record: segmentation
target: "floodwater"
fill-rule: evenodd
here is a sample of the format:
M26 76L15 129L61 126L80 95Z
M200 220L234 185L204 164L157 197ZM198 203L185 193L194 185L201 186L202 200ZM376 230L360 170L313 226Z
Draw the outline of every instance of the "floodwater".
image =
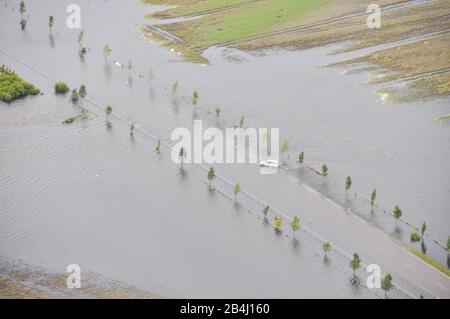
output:
M85 101L92 118L66 126L61 124L64 117L80 112L66 97L53 95L53 82L45 76L64 81L71 87L87 84L89 100L113 107L115 113L153 135L167 140L175 127L191 127L194 116L213 126L217 122L208 112L220 105L221 118L236 125L242 115L250 127L280 127L281 139L288 138L290 151L287 166L292 167L299 151L304 149L308 166L318 168L325 162L331 171L327 186L309 173L283 170L279 178L294 178L295 183L308 185L335 202L347 204L356 209L375 186L380 208L391 210L396 203L403 209L405 218L416 226L426 220L430 234L444 243L449 233L449 127L439 125L433 118L449 111L448 98L422 103L392 105L379 103L373 87L365 85L367 74L342 75L338 70L317 67L333 60L323 48L299 52L273 51L257 56L225 48L212 48L205 53L212 63L206 66L184 62L180 56L144 39L138 31L140 25L147 22L143 16L158 7L145 6L133 1L80 1L85 41L89 51L82 61L78 54L77 31L65 27L67 1L27 1L27 32L20 31L20 15L10 1L0 7L0 48L29 65L0 52L0 64L8 65L24 78L39 87L44 95L0 105L0 258L18 259L62 273L68 264L77 263L84 269L169 297L317 297L363 298L375 297L373 291L351 285L347 259L332 251L329 262L324 263L320 242L302 232L297 234L299 245L293 245L290 231L279 237L270 226L265 226L254 203L247 199L241 208L218 192L209 192L203 181L207 173L194 165L186 165L185 175L170 159L170 150L163 147L160 156L154 152L155 141L140 132L131 140L126 125L116 118L112 118L112 128L106 129L104 114L90 102ZM244 189L259 194L271 186L252 182L252 177L242 175ZM356 200L345 198L344 181L347 175L352 175ZM112 60L133 64L131 82L127 70L114 67ZM189 98L195 89L201 95L194 115ZM390 219L372 220L368 220L392 231L394 225ZM107 64L101 49L108 42L113 50ZM175 102L169 88L177 79L181 82ZM47 20L51 13L55 18L55 27L50 37ZM151 87L146 79L151 67L157 76ZM273 196L284 190L274 189ZM241 171L252 166L243 164Z

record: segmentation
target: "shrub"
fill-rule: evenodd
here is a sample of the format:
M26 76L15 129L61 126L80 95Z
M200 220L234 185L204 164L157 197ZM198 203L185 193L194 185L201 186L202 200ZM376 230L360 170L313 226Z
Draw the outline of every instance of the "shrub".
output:
M30 95L37 95L40 91L36 87L20 78L20 77L7 67L1 65L0 70L0 100L6 102L10 102L16 99Z
M415 232L411 232L410 237L411 241L415 242L416 241L420 241L421 239L421 237L419 233L414 231Z
M68 92L69 91L69 87L63 82L57 82L55 85L55 93L58 94L64 94Z
M79 97L79 95L77 89L73 89L72 91L71 98L72 102L75 103L78 101Z
M74 122L76 120L81 118L81 115L79 114L71 116L65 118L62 123L65 124L70 124Z

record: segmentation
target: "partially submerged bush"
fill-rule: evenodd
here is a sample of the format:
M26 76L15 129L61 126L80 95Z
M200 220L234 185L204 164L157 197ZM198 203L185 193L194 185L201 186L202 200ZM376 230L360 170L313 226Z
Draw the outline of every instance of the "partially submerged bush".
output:
M27 82L22 79L10 69L5 66L0 66L0 100L6 102L10 102L16 99L30 95L37 95L40 91L33 85Z
M76 120L81 118L81 115L79 114L71 116L65 118L62 123L65 124L70 124L74 122Z
M64 94L68 92L69 91L69 87L63 82L57 82L55 85L55 93L58 94Z
M77 89L73 89L72 91L71 98L72 102L75 103L78 101L79 97L79 95Z
M416 242L416 241L420 241L421 239L421 237L419 233L414 231L415 232L411 232L410 237L411 241Z

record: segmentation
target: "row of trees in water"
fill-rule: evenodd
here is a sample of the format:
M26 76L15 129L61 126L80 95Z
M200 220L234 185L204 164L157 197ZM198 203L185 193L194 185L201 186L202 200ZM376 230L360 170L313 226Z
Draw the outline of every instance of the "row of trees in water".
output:
M72 99L75 103L79 98L82 106L82 100L87 94L86 88L83 84L78 90L74 89L72 92ZM383 279L382 284L382 288L385 292L385 295L393 287L391 274L387 274ZM360 262L359 256L356 252L350 262L350 267L353 269L354 275L353 279L356 280L355 271L360 268ZM298 216L294 216L290 224L295 239L295 234L300 228L300 219ZM281 233L282 231L283 219L278 215L274 217L274 228L277 233ZM211 167L208 171L207 177L208 181L208 185L211 190L212 187L212 182L216 176L214 168ZM399 206L397 204L392 211L392 215L396 221L402 217L403 213ZM325 242L322 247L324 254L324 258L328 259L327 252L331 251L332 246L329 242ZM377 192L375 188L370 195L370 204L372 209L376 204ZM345 180L344 187L346 192L351 189L353 182L351 177L347 176ZM179 154L181 169L183 169L183 160L187 154L183 147L179 149ZM236 183L233 189L235 202L237 202L237 196L241 191L241 187L240 183ZM110 127L109 116L112 112L112 107L108 105L105 109L106 121L107 125ZM421 236L417 234L419 236L417 240L423 239L427 226L425 221L420 228ZM305 154L303 150L298 157L298 163L303 165L305 158ZM200 95L195 91L192 96L192 103L194 106L197 102ZM322 167L322 176L327 177L328 175L328 167L324 164ZM156 142L155 149L157 153L160 153L161 142L159 138ZM134 137L134 131L135 127L134 123L129 123L130 135ZM266 206L263 210L265 220L267 220L267 215L270 209L270 206ZM179 84L177 80L172 87L175 92L178 88ZM216 116L220 115L220 108L216 108ZM447 243L447 249L450 249L450 236ZM239 127L243 127L243 118L242 116ZM411 238L413 241L413 234L411 234Z
M353 276L352 281L355 283L359 281L356 275L356 271L361 267L361 260L358 254L354 253L349 263L349 265L353 272ZM393 288L392 275L388 273L384 277L381 282L381 287L385 293L385 297L387 297L387 292ZM300 220L299 216L294 216L290 222L290 227L293 233L294 241L296 241L296 233L300 228ZM281 234L282 230L283 220L281 216L275 214L274 218L274 222L273 226L276 233ZM210 167L207 174L208 184L209 189L212 190L212 181L215 179L216 175L214 168ZM329 242L323 242L322 249L324 254L324 258L327 262L328 258L328 252L331 250L332 246ZM267 216L271 208L270 208L269 204L262 209L262 211L264 218L264 222L268 224ZM235 201L238 201L236 196L241 190L240 183L236 183L234 187ZM183 153L183 148L181 148L180 153L180 158Z
M79 89L73 89L71 99L75 104L78 100L83 111L82 101L87 96L87 89L85 85L81 85ZM352 282L358 282L356 272L361 266L361 260L358 254L354 253L349 263L349 265L353 272ZM387 274L383 279L381 283L381 288L384 290L386 298L389 290L393 289L392 274ZM296 240L296 232L301 230L300 217L295 215L289 224L293 234L294 240ZM273 226L276 233L281 234L282 232L283 220L281 216L275 214ZM210 167L207 174L208 186L210 190L213 190L212 183L216 176L215 168ZM55 84L55 92L64 94L69 90L62 81ZM325 261L329 258L328 253L332 248L331 242L323 242L322 247ZM241 186L238 181L233 187L234 199L235 203L237 203L237 197L241 190ZM110 126L109 116L113 113L113 108L109 105L105 107L106 124ZM182 146L179 151L179 154L181 169L183 169L183 160L186 156L187 153ZM269 223L267 217L271 207L268 205L262 209L265 223ZM352 185L351 177L347 176L345 183L345 189L348 190ZM161 139L157 139L155 147L155 151L160 154ZM130 136L134 136L135 125L133 123L129 123ZM398 219L401 215L401 210L396 206L393 214ZM376 194L376 190L373 190L371 197L371 205L375 205ZM304 152L301 152L299 156L299 163L302 164L304 160ZM193 95L193 101L198 99L198 93ZM65 89L61 91L60 87ZM328 174L322 174L326 177Z
M427 229L426 221L425 223L424 221L420 228L420 234L416 231L410 232L410 237L411 241L419 241L424 239L425 232ZM393 209L391 214L395 220L396 226L398 220L403 216L403 212L400 208L399 205L395 205ZM373 189L370 195L370 200L369 200L372 211L376 204L377 194L376 189ZM351 188L353 184L352 176L347 176L344 183L344 186L346 194ZM328 166L324 163L321 167L321 176L327 177L329 173ZM297 161L300 165L304 163L305 155L303 151L299 155ZM447 241L449 241L447 249L448 251L450 248L450 235ZM287 143L287 141L284 142ZM356 198L356 192L355 195Z

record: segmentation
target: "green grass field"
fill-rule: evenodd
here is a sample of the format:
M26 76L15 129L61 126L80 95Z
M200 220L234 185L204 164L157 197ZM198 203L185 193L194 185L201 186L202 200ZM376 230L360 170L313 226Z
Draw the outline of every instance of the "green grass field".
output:
M206 25L199 30L200 38L204 40L205 44L201 45L202 47L217 43L220 43L265 33L270 31L277 26L296 19L302 15L328 2L328 0L299 0L295 1L289 0L267 0L265 1L259 1L252 5L237 8L220 15L216 21Z
M261 0L257 1L251 0L219 0L187 1L182 4L177 0L168 1L154 0L144 0L148 3L180 5L175 8L158 13L152 16L158 18L169 18L205 13L206 15L196 19L172 24L165 26L166 30L175 34L195 47L201 49L226 42L263 34L269 32L289 23L298 21L301 17L329 2L329 0Z

